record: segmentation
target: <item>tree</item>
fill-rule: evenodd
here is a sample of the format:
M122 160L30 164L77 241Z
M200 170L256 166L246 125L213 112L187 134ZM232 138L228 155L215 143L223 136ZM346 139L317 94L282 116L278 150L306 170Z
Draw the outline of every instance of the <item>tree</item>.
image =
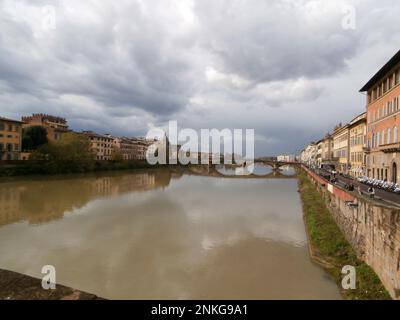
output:
M115 162L123 162L124 160L123 153L122 155L121 151L116 148L114 148L111 155L111 160Z
M27 151L29 151L33 150L33 142L31 137L29 136L23 136L22 141L22 150Z
M42 126L30 126L32 127L24 128L23 133L23 137L22 146L23 150L35 150L44 145L48 143L47 132L47 130Z
M93 169L95 163L94 160L94 155L91 149L89 140L85 135L70 132L63 134L60 140L49 143L41 147L32 155L31 159L37 159L48 160L46 163L49 172L53 173L76 172L84 172Z

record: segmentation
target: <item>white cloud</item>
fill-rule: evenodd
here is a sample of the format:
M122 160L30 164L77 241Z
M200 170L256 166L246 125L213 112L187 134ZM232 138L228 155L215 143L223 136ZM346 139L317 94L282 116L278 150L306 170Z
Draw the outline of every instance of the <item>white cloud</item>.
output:
M179 120L184 127L255 128L257 134L269 139L259 139L258 154L293 150L300 145L325 133L334 122L345 121L364 107L358 90L378 68L398 50L399 27L396 22L400 12L400 4L392 1L352 0L317 1L297 0L187 0L120 0L85 1L75 0L0 0L0 115L16 118L31 112L50 112L69 118L72 126L77 129L91 129L118 134L144 134L150 126L163 126L169 120ZM357 14L357 29L344 31L342 23L344 6L354 6ZM43 7L54 6L56 17L56 29L43 29Z

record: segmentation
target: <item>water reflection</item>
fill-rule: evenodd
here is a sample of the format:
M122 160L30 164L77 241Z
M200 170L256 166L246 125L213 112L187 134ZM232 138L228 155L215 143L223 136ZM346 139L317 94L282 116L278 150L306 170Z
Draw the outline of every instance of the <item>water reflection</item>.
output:
M296 170L295 167L291 166L284 166L280 168L280 173L286 176L294 176L296 174Z
M266 176L271 177L275 176L279 177L280 175L289 176L287 177L295 176L296 172L294 166L284 166L275 171L273 169L271 166L260 163L254 163L254 170L252 175L260 177ZM241 168L235 166L225 165L220 165L215 168L221 175L230 176L236 176L236 170Z
M25 220L32 224L39 224L64 217L64 213L73 211L84 206L90 201L97 198L115 196L125 193L136 191L144 191L153 189L159 187L166 187L170 182L172 173L168 170L156 170L158 171L138 172L123 175L116 173L105 176L84 175L80 177L73 177L68 179L50 178L50 180L42 180L38 179L34 180L0 183L0 225L12 223Z
M340 298L336 285L325 277L324 272L309 261L296 180L244 179L217 178L188 175L184 172L171 170L155 170L150 172L120 173L103 176L87 176L70 179L34 180L0 184L2 198L0 216L3 225L0 229L0 267L38 277L42 266L49 264L56 266L58 282L108 298L137 299L175 299L179 298L202 299L309 299Z

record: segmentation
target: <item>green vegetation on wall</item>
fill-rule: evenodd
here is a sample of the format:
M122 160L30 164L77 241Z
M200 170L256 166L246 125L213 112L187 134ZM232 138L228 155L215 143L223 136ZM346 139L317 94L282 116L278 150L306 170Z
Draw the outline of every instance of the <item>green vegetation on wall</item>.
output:
M306 173L300 169L299 178L299 184L306 226L309 238L311 249L313 253L320 263L328 273L332 275L340 288L343 275L341 272L343 267L347 265L354 266L356 269L357 288L354 290L341 290L343 297L350 300L382 300L391 299L389 294L374 271L365 263L358 259L355 252L342 233L328 209L322 196L315 185L310 181Z

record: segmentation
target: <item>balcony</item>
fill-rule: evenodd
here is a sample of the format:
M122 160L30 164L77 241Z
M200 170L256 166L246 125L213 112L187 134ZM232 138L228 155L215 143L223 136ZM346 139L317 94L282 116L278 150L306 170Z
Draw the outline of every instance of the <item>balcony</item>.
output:
M379 146L379 147L376 149L385 153L391 153L400 152L400 143L394 143L392 144L388 144Z
M363 151L366 153L370 153L371 152L371 148L369 147L365 147L367 146L363 147Z

